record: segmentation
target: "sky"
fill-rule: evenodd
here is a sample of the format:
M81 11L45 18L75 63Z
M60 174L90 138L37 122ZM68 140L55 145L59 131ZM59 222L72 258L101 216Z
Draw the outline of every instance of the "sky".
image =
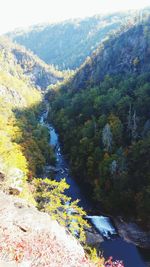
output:
M42 23L51 22L56 22L72 18L81 18L98 14L103 14L132 9L138 9L143 8L146 6L150 6L150 0L0 0L0 12L1 10L0 19L0 34L10 31L14 30L16 28L22 28L27 27L31 25Z

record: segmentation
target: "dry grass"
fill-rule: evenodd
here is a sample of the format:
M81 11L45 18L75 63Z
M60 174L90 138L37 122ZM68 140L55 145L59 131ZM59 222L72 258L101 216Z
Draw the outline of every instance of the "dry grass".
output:
M23 266L24 262L28 262L27 266L34 267L80 267L80 266L85 267L89 266L90 267L94 266L86 257L80 250L74 250L66 248L64 243L58 242L54 235L52 237L51 233L45 232L37 233L39 232L24 234L23 237L17 235L16 237L16 233L10 235L8 229L1 229L0 260L4 260L7 262L14 262L18 263L18 266Z

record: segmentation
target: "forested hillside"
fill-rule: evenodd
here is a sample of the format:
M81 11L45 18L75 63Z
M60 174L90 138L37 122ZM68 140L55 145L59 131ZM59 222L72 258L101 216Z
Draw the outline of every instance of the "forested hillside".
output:
M104 266L104 258L98 258L95 250L91 261L78 241L85 245L85 236L84 227L90 228L85 218L86 214L82 208L78 206L78 201L71 201L70 197L66 196L65 191L69 188L64 179L59 182L50 179L37 179L41 176L46 175L44 171L46 165L54 167L56 159L55 158L54 149L49 145L50 135L48 127L40 122L39 118L42 112L46 109L42 96L44 90L47 84L50 85L63 78L63 74L53 70L19 45L15 45L5 38L1 38L0 41L0 143L0 196L1 210L0 219L1 223L0 228L0 237L2 241L0 248L0 266L8 265L21 266L27 263L30 266L48 266L52 265L59 266L62 260L66 266L74 265L83 266ZM46 212L45 214L36 210L35 205L41 211ZM89 248L89 252L92 258L92 249ZM73 209L74 213L69 212Z
M92 56L81 67L69 82L65 83L61 87L49 92L49 99L51 104L52 112L48 115L57 128L63 145L64 151L70 163L71 169L74 176L80 183L87 184L92 188L94 199L103 205L104 210L111 213L118 214L135 219L145 226L150 227L150 167L149 163L150 153L150 112L149 108L150 100L150 26L149 19L139 24L124 31L104 42Z
M110 34L116 34L114 33L120 29L122 30L128 26L136 23L137 21L142 19L143 15L149 13L149 9L146 9L140 12L136 11L121 13L117 13L104 16L99 15L84 19L80 19L70 20L64 22L53 24L41 25L37 25L25 31L22 30L11 33L9 35L13 40L23 45L32 51L42 59L49 64L53 64L60 69L74 69L78 67L85 61L86 57L91 55L93 51L97 48L102 40L107 39Z
M28 51L23 47L13 43L8 39L4 37L0 37L0 42L1 60L2 58L1 64L1 68L6 70L10 72L13 76L15 76L19 78L20 75L24 75L28 77L32 83L32 85L43 90L44 88L45 90L47 86L51 84L55 84L58 80L62 80L63 76L61 72L55 70L54 67L48 65L41 60L31 52Z
M124 31L118 32L115 36L111 36L108 41L104 41L93 54L92 57L88 57L84 63L81 66L74 77L70 81L70 85L73 90L79 90L87 87L92 85L99 84L103 80L106 75L114 76L119 74L123 75L130 74L137 74L144 73L150 70L150 64L148 56L149 54L149 38L150 40L149 31L149 23L145 23L145 27L141 24L137 24L136 26L131 26L127 27ZM146 15L146 18L149 22L150 15L149 12L148 19Z
M49 84L55 80L59 80L59 76L55 76L54 72L50 72L47 66L23 48L17 45L12 44L8 39L2 38L0 40L0 122L0 134L1 138L0 143L0 166L1 170L0 175L1 189L16 193L27 194L28 198L30 194L30 190L27 190L27 185L26 180L31 179L41 172L47 161L54 162L54 158L53 153L48 144L49 138L47 130L38 124L38 114L41 108L41 102L42 98L40 90L43 90L47 83ZM41 74L45 76L47 80L44 80Z

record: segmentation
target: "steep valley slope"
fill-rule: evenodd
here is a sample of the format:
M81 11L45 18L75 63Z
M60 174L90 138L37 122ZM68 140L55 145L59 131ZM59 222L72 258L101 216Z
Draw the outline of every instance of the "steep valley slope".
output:
M48 64L52 64L62 70L67 69L76 69L85 61L86 57L91 55L99 45L102 40L109 38L109 35L113 35L119 30L123 31L127 27L132 25L143 19L143 16L149 15L149 8L145 8L144 10L123 12L105 15L98 15L91 17L83 19L79 19L69 20L63 22L52 24L35 25L35 26L25 30L21 30L7 34L13 40L31 50Z
M1 157L1 167L8 172L12 173L12 168L16 169L16 176L18 168L18 175L23 176L21 177L27 176L28 168L28 164L26 158L24 157L25 149L29 148L31 140L35 143L36 136L32 136L34 128L38 130L38 123L36 119L42 98L41 91L48 85L59 81L61 74L56 71L56 75L53 70L43 62L39 60L29 52L23 48L10 42L8 39L1 37L0 42L0 99L1 103L0 114L1 125L0 123L1 139L0 153ZM28 158L32 158L31 153L28 151ZM43 157L40 161L44 161ZM35 169L35 165L34 167L30 169ZM38 145L36 149L38 149ZM41 148L39 148L40 152Z
M150 90L150 36L149 9L145 9L142 21L135 23L136 15L130 25L127 15L113 16L105 19L104 31L100 34L99 30L104 22L96 17L92 25L97 25L95 35L93 32L93 28L87 31L79 47L75 47L67 53L63 48L66 44L54 40L59 47L57 51L60 56L59 60L54 52L55 61L47 56L40 55L46 61L58 65L60 69L78 67L72 77L63 81L65 74L48 65L23 47L2 37L0 41L0 137L0 183L1 187L0 198L1 207L0 230L1 239L9 246L7 251L5 246L0 246L0 257L4 264L18 264L22 267L26 264L36 266L43 260L51 261L53 267L62 266L62 258L65 266L95 266L88 258L80 244L57 223L46 214L40 212L32 205L37 205L34 195L35 189L32 181L41 175L46 164L55 164L56 159L53 150L49 145L49 134L47 129L39 123L38 118L43 109L42 95L50 84L46 98L50 103L49 119L55 126L59 133L65 155L70 165L73 176L78 180L81 185L85 185L90 188L91 198L108 214L119 215L127 220L136 222L148 232L150 228L150 169L149 165L150 149L150 120L149 116ZM30 32L13 35L19 43L19 38L35 45L35 51L38 55L36 48L37 40L45 41L38 34L44 34L48 39L49 26L52 37L57 27L69 30L73 27L80 37L83 30L82 26L87 23L91 24L91 19L81 22L66 22L62 25L42 26L36 31L33 27L30 37ZM43 197L46 202L50 192L42 190L47 182L40 180L39 199ZM122 29L99 43L112 30L119 29L122 17L129 22ZM40 51L48 51L40 42ZM86 56L96 49L93 54L85 60ZM71 40L76 44L79 38ZM54 194L57 204L60 200ZM22 200L9 194L26 199ZM53 190L56 182L52 181ZM35 37L34 43L31 36ZM100 266L105 266L103 261ZM58 187L55 191L58 195ZM33 265L29 260L33 259ZM64 188L62 183L60 189Z
M39 122L39 115L42 111L44 107L42 101L42 93L47 87L63 79L63 74L57 71L40 60L24 48L12 43L8 39L1 37L0 40L0 241L0 267L23 267L50 266L54 267L65 266L63 267L78 266L93 267L96 265L90 261L80 243L67 231L65 227L60 225L57 221L46 213L37 210L38 203L35 194L37 189L35 183L39 181L37 178L41 175L46 164L55 164L55 158L53 150L49 143L50 136L46 127L42 126ZM54 214L61 213L57 206L62 201L59 197L59 190L63 193L64 183L60 183L56 189L54 186L54 181L51 189L55 189L52 197L55 201L53 203ZM40 187L40 201L45 192ZM42 187L45 182L42 179Z
M54 123L60 135L61 140L63 144L64 151L69 160L73 175L81 184L88 185L92 189L93 195L93 199L101 203L105 212L123 216L128 219L135 220L144 227L150 229L150 209L150 170L149 166L150 148L150 123L149 118L150 88L150 28L149 19L131 27L106 41L102 43L95 53L89 58L85 62L77 71L75 75L71 78L69 82L63 84L59 89L49 92L49 96L52 112L48 116Z

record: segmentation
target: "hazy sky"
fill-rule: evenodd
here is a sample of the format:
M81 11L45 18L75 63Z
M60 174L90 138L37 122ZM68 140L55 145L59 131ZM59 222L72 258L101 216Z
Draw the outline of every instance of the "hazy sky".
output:
M108 13L121 10L133 9L137 9L142 8L146 6L150 6L150 0L0 0L0 34L14 29L15 28L25 27L33 24L47 22L51 22L63 20L70 18L90 16L96 14L104 13Z

